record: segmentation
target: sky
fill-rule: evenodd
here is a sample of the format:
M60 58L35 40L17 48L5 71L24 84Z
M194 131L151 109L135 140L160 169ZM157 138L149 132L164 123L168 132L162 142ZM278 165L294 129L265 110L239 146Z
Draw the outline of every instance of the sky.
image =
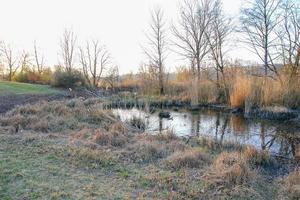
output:
M51 66L59 63L59 42L65 28L66 29L72 29L77 36L77 41L78 45L85 44L87 39L97 39L108 48L111 53L114 64L119 66L120 73L124 73L132 71L137 72L139 65L146 60L141 47L145 40L145 32L149 24L150 18L150 10L156 6L160 6L164 9L166 18L170 24L175 20L178 15L178 6L181 0L25 0L0 0L1 9L0 12L0 41L4 41L12 45L16 51L20 53L24 50L33 52L33 45L35 40L41 52L45 57L47 66ZM229 15L237 19L241 4L241 0L223 0L224 8ZM171 52L166 62L169 70L174 70L177 65L184 64L179 56ZM235 47L229 54L233 59L238 58L249 59L249 53L242 49Z

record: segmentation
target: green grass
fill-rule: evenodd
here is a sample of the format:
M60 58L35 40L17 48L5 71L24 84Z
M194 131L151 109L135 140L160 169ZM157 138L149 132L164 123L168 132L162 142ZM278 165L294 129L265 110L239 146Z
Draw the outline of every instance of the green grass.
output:
M53 88L50 87L52 86L46 85L32 84L24 83L12 82L0 81L0 97L1 95L16 94L39 94L43 95L52 94L58 93L59 91Z

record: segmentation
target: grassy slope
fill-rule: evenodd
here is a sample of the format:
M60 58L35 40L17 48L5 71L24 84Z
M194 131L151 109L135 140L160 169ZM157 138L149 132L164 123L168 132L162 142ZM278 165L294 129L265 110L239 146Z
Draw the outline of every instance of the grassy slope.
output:
M49 94L53 94L58 92L58 90L56 90L47 85L30 84L26 83L8 82L4 81L0 81L0 97L1 95L14 94L40 94L44 95Z

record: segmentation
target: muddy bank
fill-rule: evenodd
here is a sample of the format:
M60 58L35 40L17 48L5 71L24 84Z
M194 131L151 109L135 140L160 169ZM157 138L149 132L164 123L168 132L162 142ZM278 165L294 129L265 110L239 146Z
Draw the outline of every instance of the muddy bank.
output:
M134 99L125 99L120 98L116 99L111 99L104 103L104 107L109 109L114 108L132 108L134 107L147 110L151 113L156 109L169 109L174 110L185 109L191 111L199 111L203 109L206 109L239 115L243 115L246 118L250 118L270 120L290 120L299 118L299 111L281 107L268 107L264 108L252 107L244 109L240 108L232 108L228 105L212 104L207 104L191 105L190 101L168 100L156 100Z
M294 119L298 118L298 111L294 110L291 110L287 108L281 107L266 107L264 108L257 108L245 109L245 110L244 114L245 118L256 118L261 119L278 120L282 121Z

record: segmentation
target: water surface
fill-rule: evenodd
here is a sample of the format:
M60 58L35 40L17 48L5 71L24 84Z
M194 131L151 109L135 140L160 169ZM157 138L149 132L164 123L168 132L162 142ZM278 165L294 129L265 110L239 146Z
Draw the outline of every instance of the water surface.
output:
M289 123L276 121L246 119L242 116L239 116L228 113L223 113L218 111L206 110L208 109L195 112L185 111L180 111L176 112L171 110L167 110L171 113L171 119L163 119L159 118L158 113L150 114L142 110L134 108L130 109L114 109L114 113L120 116L121 120L124 121L131 119L133 116L140 117L146 121L146 131L154 134L166 130L172 130L177 135L182 137L191 136L207 136L221 143L226 142L235 142L244 145L252 145L259 149L266 149L275 154L288 157L295 156L298 148L300 148L300 128L299 124L290 122Z

